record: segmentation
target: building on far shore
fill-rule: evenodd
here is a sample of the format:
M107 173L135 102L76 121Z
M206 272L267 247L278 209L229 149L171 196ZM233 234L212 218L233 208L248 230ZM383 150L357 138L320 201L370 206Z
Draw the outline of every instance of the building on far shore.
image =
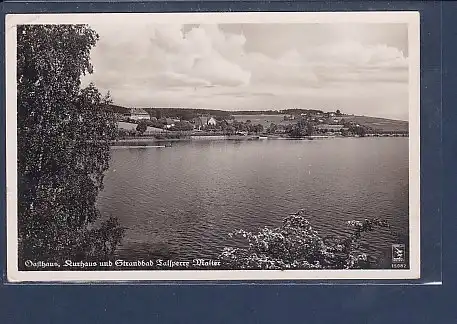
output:
M132 108L126 113L124 115L125 118L129 118L133 120L150 120L150 116L144 109L138 108Z
M194 124L194 128L198 130L202 130L205 127L209 125L215 126L217 123L216 119L213 117L204 116L200 116L200 117L193 118L192 123Z
M206 123L206 119L204 123L203 119L206 117L196 117L192 119L192 123L194 124L194 129L201 130Z
M175 122L174 119L170 118L165 118L165 123L164 128L168 129L175 126Z

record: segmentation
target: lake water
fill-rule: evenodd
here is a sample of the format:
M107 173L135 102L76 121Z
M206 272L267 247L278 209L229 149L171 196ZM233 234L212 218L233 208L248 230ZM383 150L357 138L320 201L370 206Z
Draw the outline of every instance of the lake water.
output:
M117 254L131 260L161 256L180 259L215 258L225 246L241 244L229 237L228 233L237 229L256 231L263 226L274 227L279 226L286 215L304 209L312 225L324 235L349 233L346 221L378 217L388 220L395 234L386 229L375 232L365 242L370 252L379 259L379 267L389 267L391 243L408 243L408 138L333 138L313 141L299 140L219 141L173 142L172 147L158 148L133 148L113 149L111 166L105 177L105 188L99 196L98 204L103 216L117 216L127 232Z

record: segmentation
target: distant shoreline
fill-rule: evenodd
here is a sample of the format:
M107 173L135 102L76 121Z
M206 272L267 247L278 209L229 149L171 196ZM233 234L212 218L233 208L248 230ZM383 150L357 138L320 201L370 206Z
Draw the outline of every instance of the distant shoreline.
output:
M183 138L157 139L153 137L133 138L129 138L121 139L111 143L111 146L147 146L153 144L157 144L171 142L179 142L202 141L215 141L219 140L230 141L251 141L274 140L316 140L321 139L344 138L360 138L357 136L352 136L348 137L332 135L318 135L299 137L299 138L275 136L250 135L244 136L216 135L208 135L204 136L191 136ZM406 135L400 134L402 135L378 136L367 135L366 138L377 137L409 137Z

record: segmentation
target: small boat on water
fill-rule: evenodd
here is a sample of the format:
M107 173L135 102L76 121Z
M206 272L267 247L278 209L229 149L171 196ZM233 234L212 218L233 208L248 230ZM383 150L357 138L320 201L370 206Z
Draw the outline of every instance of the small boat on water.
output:
M146 145L142 146L130 146L133 148L164 148L167 146L163 145Z
M116 146L111 146L111 149L135 149L142 148L140 149L153 148L164 148L167 146L163 145L114 145Z
M267 140L269 138L265 136L259 136L259 139L263 140Z

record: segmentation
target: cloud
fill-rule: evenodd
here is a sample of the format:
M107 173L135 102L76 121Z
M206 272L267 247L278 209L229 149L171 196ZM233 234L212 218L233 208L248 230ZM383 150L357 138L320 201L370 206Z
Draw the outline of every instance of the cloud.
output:
M384 45L364 45L355 41L346 41L313 47L300 53L294 48L285 49L281 56L273 57L257 52L245 52L246 38L241 34L231 34L223 31L216 25L205 25L195 26L186 31L182 25L166 25L153 25L131 28L126 27L116 30L117 37L113 37L113 32L102 33L100 43L93 52L94 63L96 72L95 79L110 84L127 79L135 79L141 83L172 86L180 85L199 86L244 86L254 83L273 83L281 85L321 86L324 81L367 81L371 80L404 81L407 74L408 61L400 50ZM109 77L110 81L103 81L103 77Z
M399 49L382 44L365 44L358 40L340 40L325 44L304 46L297 44L301 39L291 38L279 55L265 52L246 46L249 41L242 33L230 33L215 25L144 24L120 25L92 25L100 35L100 41L91 53L95 73L84 78L83 83L93 81L103 91L110 90L115 102L128 106L190 106L220 109L281 109L287 106L308 106L316 107L344 105L345 109L351 109L350 101L366 104L371 98L379 98L379 89L385 89L384 97L391 97L404 104L408 91L397 92L392 84L401 84L402 89L407 88L408 76L408 59ZM378 109L389 109L394 106L386 100L378 100ZM257 36L268 42L273 40L260 31Z
M318 63L322 63L326 64L331 63L350 66L367 66L365 67L374 66L382 67L401 66L407 66L407 60L402 52L396 48L381 44L375 45L364 45L356 41L344 41L316 47L312 49L306 54L309 59Z
M163 86L175 87L188 86L208 86L211 84L206 80L201 78L197 78L193 77L187 75L174 72L164 72L156 75L154 79L157 83Z
M135 26L137 36L132 35L135 31L131 29L132 34L120 33L117 39L113 39L111 32L105 32L111 36L106 37L102 31L99 43L92 53L95 68L94 81L104 83L105 76L109 76L108 84L118 81L125 86L125 79L136 79L139 87L148 85L183 86L211 85L228 86L234 86L247 85L250 81L251 73L227 58L225 54L231 54L235 51L242 51L242 47L245 40L238 35L225 35L215 26L203 26L195 27L186 33L181 25L150 25L146 28Z
M283 55L278 58L273 58L260 53L247 53L239 58L239 64L245 69L251 71L251 84L263 84L265 85L272 84L280 86L306 86L313 87L317 85L319 81L313 69L296 50L288 50Z

